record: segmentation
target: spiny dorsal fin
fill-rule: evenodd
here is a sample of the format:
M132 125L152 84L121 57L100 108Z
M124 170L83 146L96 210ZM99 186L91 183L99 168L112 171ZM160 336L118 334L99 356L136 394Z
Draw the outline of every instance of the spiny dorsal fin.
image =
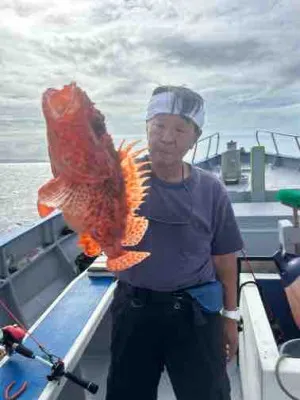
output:
M133 148L139 141L136 141L130 144L123 148L124 140L119 149L119 154L122 171L125 183L126 198L127 204L129 208L129 214L134 215L135 211L144 201L144 199L147 194L148 187L143 184L150 178L144 176L150 172L150 167L148 170L144 168L151 163L149 162L138 162L135 157L140 154L147 149L139 150L135 152L131 152Z

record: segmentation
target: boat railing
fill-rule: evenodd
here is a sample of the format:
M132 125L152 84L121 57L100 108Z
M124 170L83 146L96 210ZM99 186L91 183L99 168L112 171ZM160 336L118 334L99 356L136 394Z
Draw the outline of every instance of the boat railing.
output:
M266 134L270 135L275 149L276 155L278 155L282 154L279 150L278 140L276 140L276 138L281 137L289 138L290 139L294 139L299 152L300 152L300 135L289 134L278 132L271 131L267 130L257 130L256 133L256 140L259 146L261 145L260 134Z
M78 275L77 257L81 254L82 250L77 246L78 236L67 227L61 212L56 212L28 227L24 227L0 236L0 298L5 299L6 303L10 305L10 309L13 313L25 326L29 327L39 318L41 314L61 292L66 285ZM13 323L11 318L0 306L0 326Z
M68 236L68 231L62 216L61 212L57 212L35 223L28 227L21 228L0 236L0 281L10 276L12 272L17 273L19 269L22 269L22 266L42 253L44 254L49 251L54 247L62 240Z
M215 133L198 140L195 146L192 158L192 163L194 163L198 147L198 146L202 141L202 143L208 141L207 149L205 159L207 160L209 157L218 155L220 142L220 136L219 132L217 132ZM214 140L215 137L216 139L215 153L211 154L212 141Z

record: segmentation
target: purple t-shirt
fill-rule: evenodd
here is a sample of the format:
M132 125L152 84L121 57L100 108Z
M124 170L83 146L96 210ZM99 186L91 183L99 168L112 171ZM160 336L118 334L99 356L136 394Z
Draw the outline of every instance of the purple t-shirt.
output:
M211 256L236 252L243 248L243 242L241 236L226 189L222 182L212 174L196 167L192 166L190 176L181 183L170 183L160 180L154 174L146 184L150 186L149 194L140 209L139 214L149 217L149 227L141 242L132 249L148 251L152 254L141 263L116 274L119 279L135 286L160 291L171 291L210 281L215 280L215 270Z

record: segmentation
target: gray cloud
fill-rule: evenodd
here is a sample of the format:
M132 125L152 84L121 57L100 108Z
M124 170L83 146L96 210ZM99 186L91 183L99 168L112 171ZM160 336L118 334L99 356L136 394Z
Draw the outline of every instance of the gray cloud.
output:
M282 78L285 83L293 84L297 83L300 84L300 61L293 63L281 69L281 74Z
M233 132L243 132L258 126L268 129L300 130L299 107L300 89L298 60L300 37L298 17L300 6L296 0L267 2L242 0L217 0L213 2L201 2L194 0L105 0L98 2L91 0L38 2L34 0L2 0L0 6L0 138L1 156L20 157L20 149L31 157L47 156L43 117L41 111L41 94L49 87L60 87L75 79L106 115L109 127L117 141L122 137L144 137L144 120L145 108L152 91L157 84L184 84L201 92L205 99L207 112L205 133L224 129Z
M250 39L231 41L221 40L212 42L202 41L192 41L186 38L175 35L175 36L163 38L157 42L150 42L149 45L154 51L160 52L165 60L172 63L184 63L186 66L191 65L199 68L203 68L235 66L240 63L245 63L256 62L267 57L272 53L255 39Z

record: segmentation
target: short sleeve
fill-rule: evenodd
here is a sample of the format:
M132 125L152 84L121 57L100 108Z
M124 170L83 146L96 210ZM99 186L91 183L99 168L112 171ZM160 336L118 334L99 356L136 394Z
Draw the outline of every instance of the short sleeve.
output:
M244 245L242 237L235 217L232 205L229 198L228 194L223 192L216 211L213 238L211 246L211 255L220 255L225 254L234 253L243 249Z

